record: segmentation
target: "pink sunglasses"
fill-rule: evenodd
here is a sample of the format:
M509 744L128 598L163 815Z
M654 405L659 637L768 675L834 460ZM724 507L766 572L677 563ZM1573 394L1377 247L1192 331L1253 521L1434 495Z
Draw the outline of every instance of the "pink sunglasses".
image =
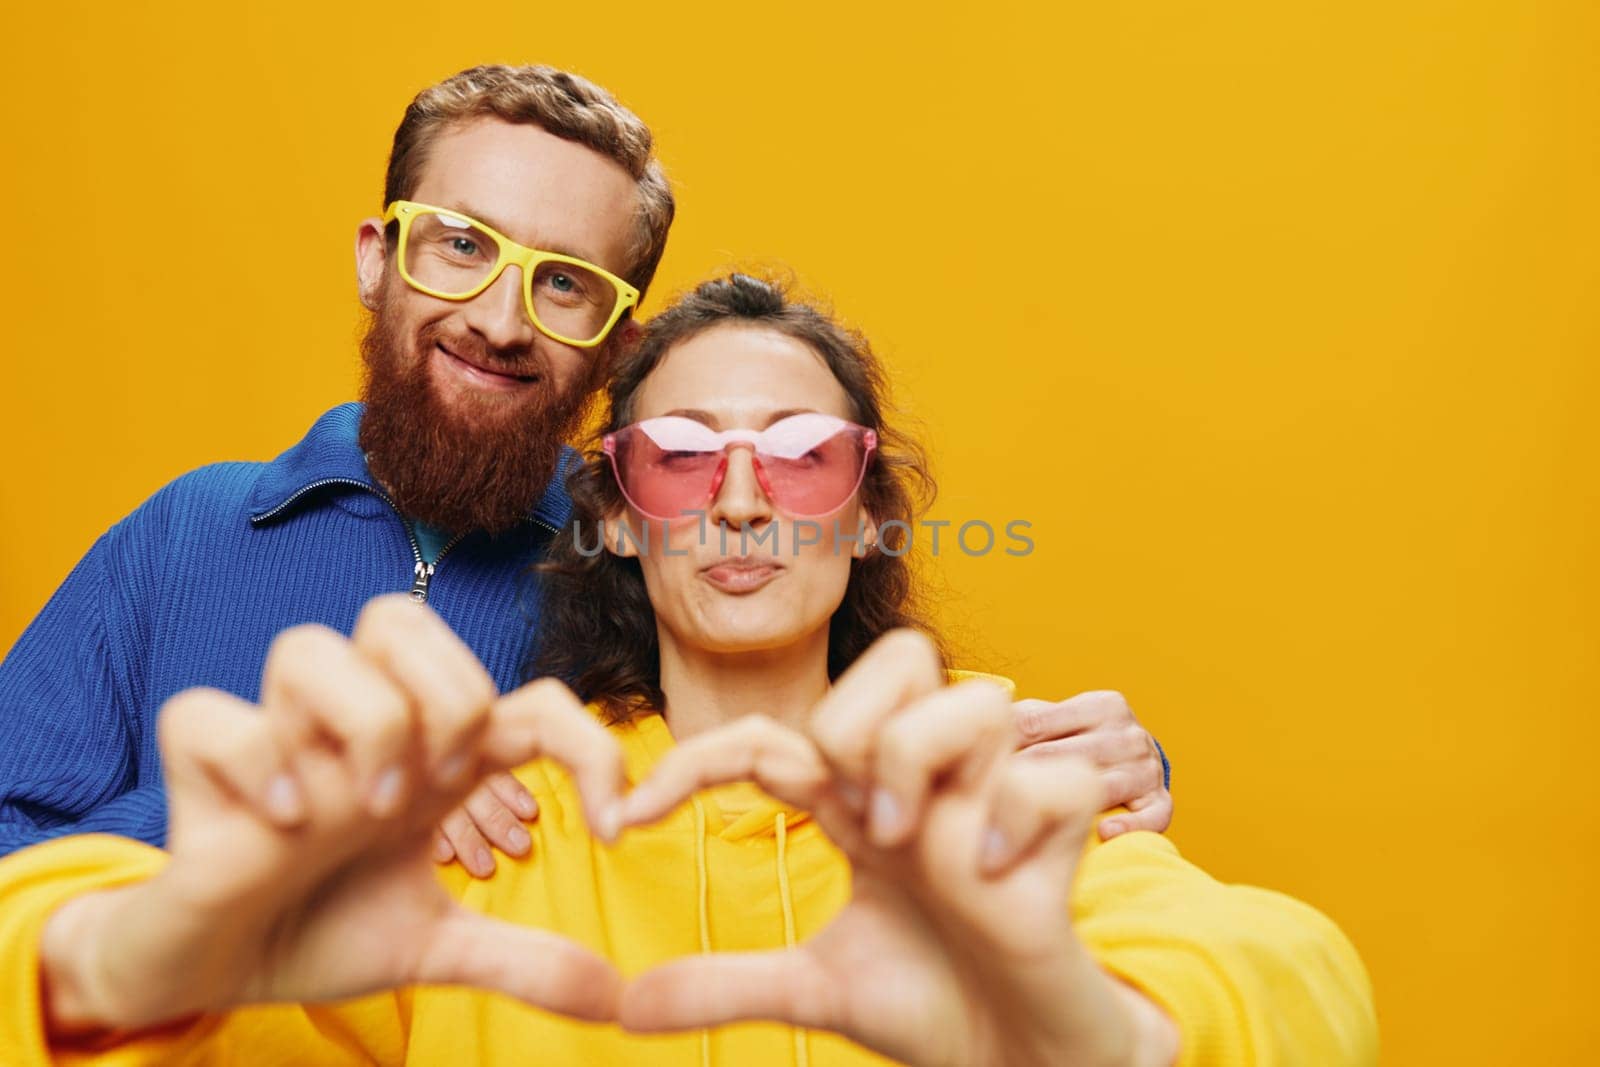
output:
M783 418L760 432L742 428L717 432L700 422L676 415L643 420L604 436L602 445L626 500L640 513L655 519L677 519L685 512L702 509L717 493L726 475L728 450L737 445L751 445L754 473L773 505L794 516L811 517L832 513L846 503L862 482L867 464L878 443L876 431L824 413L802 413Z

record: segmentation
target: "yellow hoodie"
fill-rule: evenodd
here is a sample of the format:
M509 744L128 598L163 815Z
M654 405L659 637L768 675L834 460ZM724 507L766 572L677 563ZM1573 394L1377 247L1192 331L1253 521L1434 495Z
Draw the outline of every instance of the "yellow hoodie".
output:
M38 997L38 941L44 922L60 903L83 892L148 877L160 868L166 853L129 840L89 834L35 846L0 861L0 1062L9 1067L57 1064L134 1065L226 1064L321 1065L600 1065L861 1067L888 1062L835 1035L772 1024L744 1024L678 1035L640 1036L547 1014L500 995L464 989L416 988L330 1005L246 1008L98 1050L51 1050L43 1036ZM811 819L744 783L706 790L657 825L629 830L610 848L590 838L575 787L563 769L541 760L516 772L541 804L529 859L501 861L494 877L478 882L454 866L440 873L463 904L507 920L552 929L605 954L628 976L671 958L705 951L770 949L801 941L823 928L848 899L849 865ZM1188 862L1160 835L1136 832L1088 847L1071 900L1079 933L1100 963L1162 1004L1179 1025L1185 1064L1362 1064L1376 1062L1376 1025L1369 981L1352 946L1329 920L1305 904L1266 890L1221 884ZM613 729L625 751L630 781L641 781L673 742L662 718L653 714Z

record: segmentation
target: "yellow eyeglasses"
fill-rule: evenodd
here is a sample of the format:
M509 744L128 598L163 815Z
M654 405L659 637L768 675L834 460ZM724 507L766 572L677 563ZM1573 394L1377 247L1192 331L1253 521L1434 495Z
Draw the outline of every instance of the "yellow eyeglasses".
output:
M508 264L520 267L525 305L534 326L557 343L588 349L601 343L625 312L638 304L640 294L633 286L602 268L575 257L529 248L509 239L488 226L456 211L398 199L389 205L382 218L385 225L398 220L398 261L401 275L410 286L430 296L455 301L469 300L491 286Z

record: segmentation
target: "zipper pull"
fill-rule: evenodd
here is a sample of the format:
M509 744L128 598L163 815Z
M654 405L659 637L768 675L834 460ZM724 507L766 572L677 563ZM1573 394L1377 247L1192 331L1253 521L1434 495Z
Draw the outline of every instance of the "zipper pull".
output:
M426 603L430 581L434 571L434 565L424 563L420 559L414 565L414 580L410 592L411 600L420 603Z

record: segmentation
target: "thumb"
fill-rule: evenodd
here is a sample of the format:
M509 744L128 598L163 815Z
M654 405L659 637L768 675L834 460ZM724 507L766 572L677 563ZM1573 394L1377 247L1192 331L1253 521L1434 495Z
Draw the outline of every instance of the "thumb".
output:
M622 976L609 961L577 943L550 932L498 920L455 906L436 930L422 958L415 981L420 984L459 985L504 993L536 1007L586 1021L614 1021L623 987Z
M828 973L814 954L804 948L752 953L719 953L682 958L652 969L636 977L622 993L617 1018L625 1030L644 1033L692 1029L748 1020L778 1021L805 1028L837 1029L843 1016L839 980Z

